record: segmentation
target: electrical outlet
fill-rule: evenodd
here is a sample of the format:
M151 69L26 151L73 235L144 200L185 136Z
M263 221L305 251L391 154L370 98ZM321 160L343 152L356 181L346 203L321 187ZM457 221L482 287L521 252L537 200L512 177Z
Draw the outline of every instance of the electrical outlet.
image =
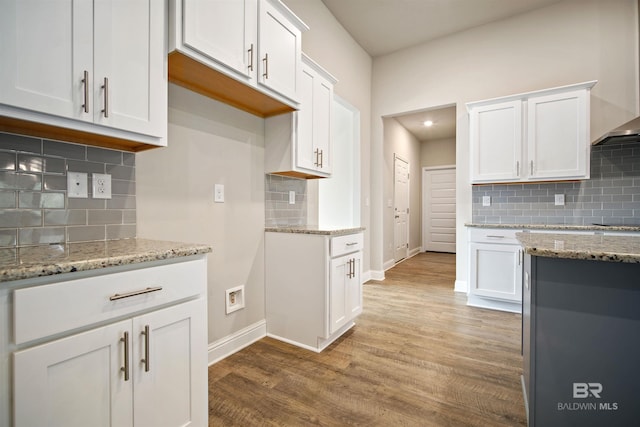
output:
M244 285L228 289L225 292L225 304L226 314L229 314L233 312L241 309L245 307L244 289Z
M565 204L565 198L564 194L555 194L555 205L558 206L564 206Z
M92 173L92 193L94 199L111 199L112 197L111 174L102 174Z
M295 197L296 199L295 191L289 191L289 204L295 204Z
M88 177L87 173L77 172L73 172L67 171L67 198L88 198Z
M483 196L482 199L482 206L485 207L491 206L491 196Z

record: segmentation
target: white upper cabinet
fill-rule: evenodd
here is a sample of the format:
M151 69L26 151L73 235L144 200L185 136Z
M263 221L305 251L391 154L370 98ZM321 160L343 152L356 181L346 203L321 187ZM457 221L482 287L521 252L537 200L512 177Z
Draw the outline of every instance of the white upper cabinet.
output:
M112 0L77 1L67 0L54 1L34 0L0 0L0 53L3 58L0 68L0 116L11 119L37 123L54 128L63 128L85 133L101 135L118 140L134 141L154 145L166 145L167 103L165 37L165 10L162 2L147 0L116 1ZM134 148L140 145L130 144Z
M337 81L333 76L309 58L303 54L302 72L299 87L301 102L298 111L292 113L271 117L265 120L265 168L266 172L302 178L322 178L331 176L332 148L331 139L332 123L333 86Z
M213 1L183 0L183 42L185 46L233 70L242 76L251 79L255 77L257 48L257 0L223 0Z
M587 179L590 175L590 165L589 98L590 90L596 82L591 82L466 104L470 115L471 175L471 183L514 182Z
M279 0L221 0L208 2L199 0L172 0L170 4L169 59L169 77L170 81L248 112L265 117L295 110L300 100L299 90L301 59L301 33L309 28L301 21Z

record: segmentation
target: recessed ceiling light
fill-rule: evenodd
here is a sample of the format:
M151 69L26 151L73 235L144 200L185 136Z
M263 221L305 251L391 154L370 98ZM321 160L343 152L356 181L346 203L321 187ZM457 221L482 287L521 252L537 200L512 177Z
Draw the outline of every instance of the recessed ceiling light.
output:
M429 120L427 120L423 122L424 126L429 127L430 127L434 124L433 121Z

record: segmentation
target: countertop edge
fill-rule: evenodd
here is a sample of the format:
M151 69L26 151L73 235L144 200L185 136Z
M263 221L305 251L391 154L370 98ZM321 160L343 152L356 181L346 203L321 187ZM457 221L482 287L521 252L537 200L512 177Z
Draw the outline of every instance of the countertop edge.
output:
M357 227L342 229L337 229L327 230L311 228L301 227L266 227L265 232L289 233L296 234L305 234L326 235L333 236L342 235L353 234L365 231L367 229L364 227Z
M552 224L495 224L489 223L485 224L475 223L464 223L465 227L474 228L487 228L510 229L544 230L562 230L585 231L621 231L640 232L640 226L596 225L574 225Z
M128 253L121 255L107 255L88 257L84 259L76 259L65 261L33 261L26 264L19 264L0 267L0 283L41 277L52 276L60 274L84 271L99 270L105 268L122 266L155 261L159 261L206 254L212 252L212 247L208 245L171 242L147 239L131 239L152 243L156 242L169 247L161 249L150 249L140 250L135 253Z

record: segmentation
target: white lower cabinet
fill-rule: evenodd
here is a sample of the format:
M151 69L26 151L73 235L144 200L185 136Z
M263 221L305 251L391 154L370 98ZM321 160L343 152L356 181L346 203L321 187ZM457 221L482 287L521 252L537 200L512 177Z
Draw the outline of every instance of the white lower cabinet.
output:
M521 312L522 290L522 263L523 257L522 248L514 236L520 230L480 229L470 229L469 262L469 284L468 305L517 312Z
M47 337L19 346L13 354L13 398L15 426L137 426L206 426L208 421L206 295L206 260L197 260L15 290L16 327L18 344L22 338L50 334L60 319L60 325L68 325L84 311L76 306L90 307L102 300L101 312L113 315L114 322L109 323L109 316L95 328L88 325L80 326L80 332L66 331L55 334L51 340ZM21 311L30 309L35 304L39 306L44 318L23 327L26 318ZM96 283L95 295L88 293L74 299L73 295L78 286L91 288ZM64 316L53 306L66 306ZM46 328L38 326L40 322L52 324ZM50 291L59 295L52 302ZM122 316L123 311L131 314Z
M363 238L362 233L358 233L335 236L324 234L313 234L278 232L267 232L265 239L266 277L266 301L267 335L272 337L313 351L320 352L354 325L354 320L362 311L362 285L361 278Z

